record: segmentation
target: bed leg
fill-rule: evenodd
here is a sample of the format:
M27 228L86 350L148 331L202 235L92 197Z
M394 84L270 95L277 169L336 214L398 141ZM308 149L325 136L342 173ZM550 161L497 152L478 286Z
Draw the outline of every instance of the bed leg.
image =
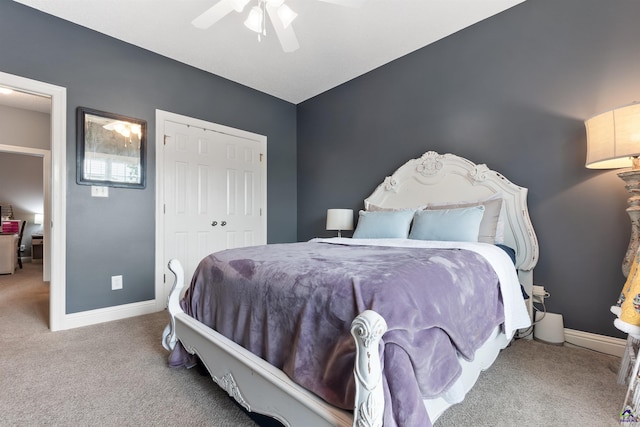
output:
M354 369L354 374L356 381L356 389L353 427L379 427L383 425L384 402L384 396L382 380L382 373L378 348L380 339L387 329L387 325L382 316L371 310L367 310L356 317L352 323L351 329L356 345L356 361Z
M177 259L171 259L168 264L168 268L175 276L174 284L168 297L167 308L170 315L170 323L165 328L162 339L162 343L164 348L170 351L174 349L177 339L175 333L175 314L182 312L180 305L180 296L181 292L184 287L184 270L180 263Z

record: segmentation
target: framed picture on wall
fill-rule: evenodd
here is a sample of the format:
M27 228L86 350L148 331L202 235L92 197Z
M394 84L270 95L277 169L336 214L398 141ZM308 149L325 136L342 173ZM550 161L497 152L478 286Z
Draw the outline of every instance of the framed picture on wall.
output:
M77 112L77 184L132 188L145 188L146 182L146 136L147 132L146 121L117 114L82 107L78 107Z

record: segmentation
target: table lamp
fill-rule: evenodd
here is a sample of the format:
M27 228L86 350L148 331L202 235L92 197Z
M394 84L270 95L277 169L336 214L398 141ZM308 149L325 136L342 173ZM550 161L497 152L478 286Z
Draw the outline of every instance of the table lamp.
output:
M341 230L353 230L353 209L328 209L327 211L326 230L337 230L338 232L337 237L341 237Z

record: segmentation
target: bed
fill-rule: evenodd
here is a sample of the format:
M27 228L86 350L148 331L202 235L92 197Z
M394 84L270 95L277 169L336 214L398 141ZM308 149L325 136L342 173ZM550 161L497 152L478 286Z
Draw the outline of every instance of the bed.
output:
M452 154L440 154L431 151L407 162L383 181L365 201L353 239L315 239L309 242L267 246L268 252L256 247L225 251L207 256L195 273L186 296L182 297L185 277L180 262L171 259L169 266L176 279L168 301L170 321L163 335L163 345L171 351L171 365L191 365L196 358L202 362L216 382L246 410L271 416L287 426L331 426L430 425L450 406L463 400L483 369L487 369L518 331L530 325L530 311L520 287L530 296L539 249L526 204L527 189L515 185L499 173ZM379 235L380 223L394 217L391 228L396 227L398 217L409 217L408 234L412 239L398 238L394 233ZM434 272L428 287L416 284L428 265ZM329 291L317 291L316 283L324 281L343 284ZM236 282L210 291L203 283L232 281ZM258 312L245 312L254 301L269 305ZM284 296L274 294L281 283L293 283ZM228 294L240 295L239 302L215 302ZM288 263L297 258L306 260L302 268ZM474 232L478 241L457 241ZM254 282L263 282L268 290L257 291ZM283 350L273 344L280 340L291 348ZM397 260L403 264L402 273L390 263ZM270 278L261 269L276 273L277 280ZM395 286L391 294L383 276ZM453 302L446 289L459 296ZM258 328L266 338L256 339ZM283 313L285 320L275 317L274 313ZM212 302L202 303L206 293ZM209 304L218 311L209 314ZM310 368L319 364L321 373Z

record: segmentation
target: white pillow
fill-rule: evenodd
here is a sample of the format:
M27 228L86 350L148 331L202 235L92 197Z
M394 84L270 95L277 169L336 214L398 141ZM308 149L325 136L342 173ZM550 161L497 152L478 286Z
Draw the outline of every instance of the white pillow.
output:
M414 207L406 208L408 207L402 208L398 208L384 207L369 203L365 211L393 211L414 210L414 211L421 210L427 208L427 205L423 205Z
M353 234L353 238L358 239L390 238L407 238L415 210L413 209L407 209L395 211L360 211L356 229Z
M484 204L471 207L447 209L427 210L417 211L414 216L413 224L409 235L409 239L425 240L477 242L481 223L485 210Z
M485 210L483 215L477 240L479 242L494 244L495 243L504 243L504 222L503 218L506 213L504 209L504 205L501 193L497 193L486 199L474 201L433 203L426 206L426 210L434 210L471 207L476 206L484 206Z

